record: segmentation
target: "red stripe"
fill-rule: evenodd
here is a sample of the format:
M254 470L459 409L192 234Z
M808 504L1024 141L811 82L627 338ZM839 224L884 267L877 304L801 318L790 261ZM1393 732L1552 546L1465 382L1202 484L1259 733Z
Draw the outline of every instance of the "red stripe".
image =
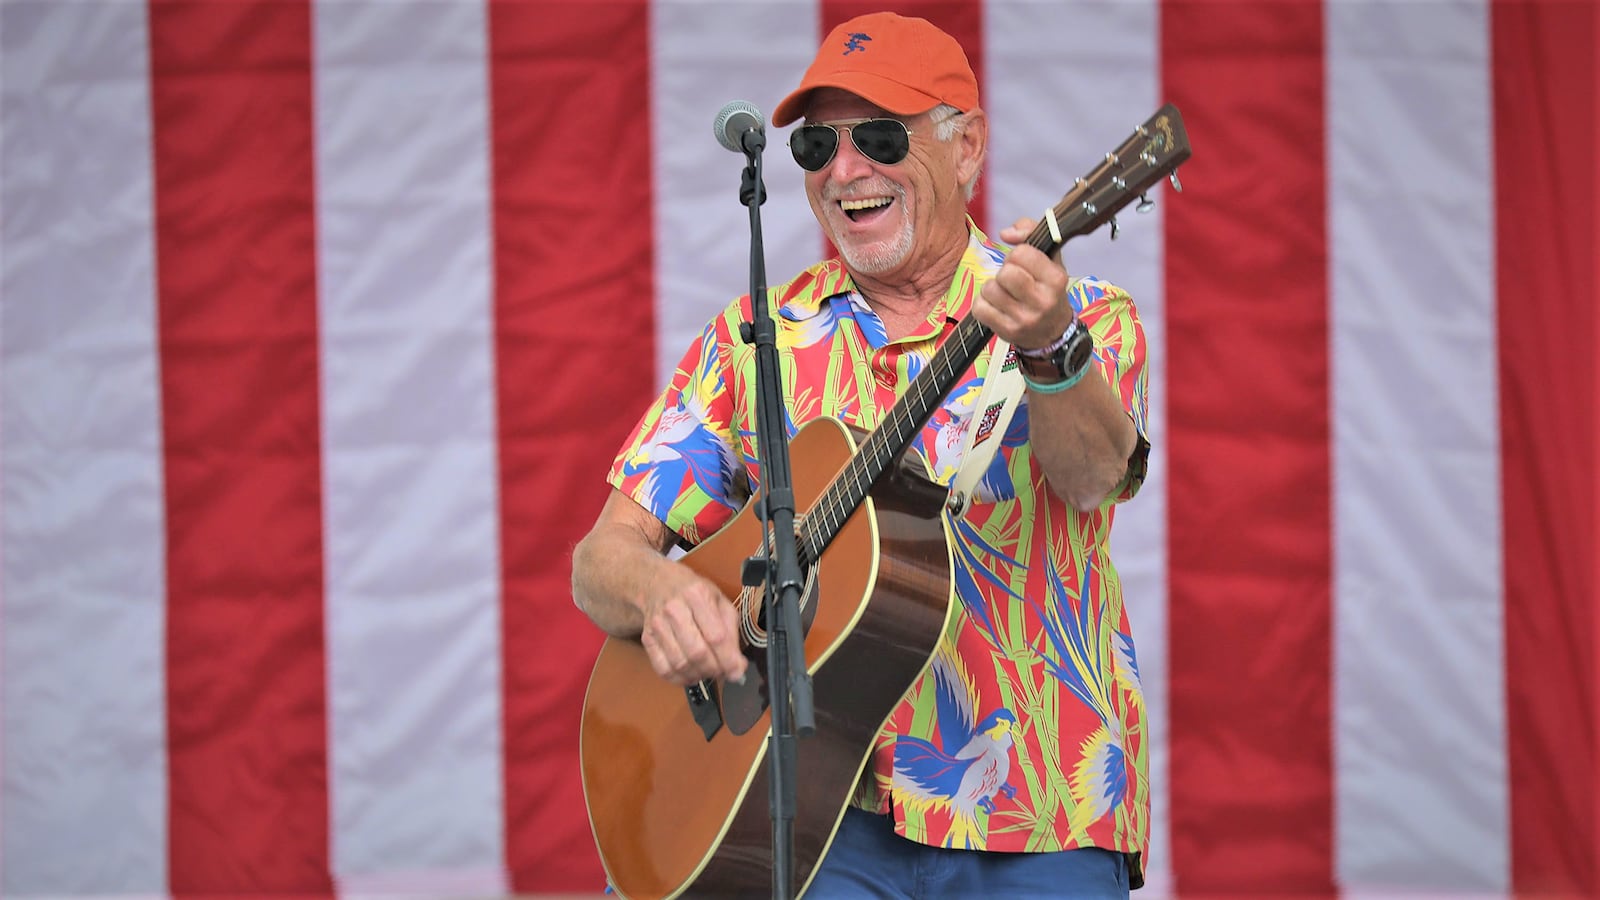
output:
M1595 351L1597 280L1593 260L1600 238L1596 228L1595 144L1574 137L1595 135L1596 7L1590 2L1497 2L1492 8L1493 71L1497 196L1497 277L1505 580L1505 622L1513 885L1518 893L1600 894L1597 868L1595 667L1596 530L1595 515L1597 439Z
M1331 611L1331 532L1323 28L1321 3L1164 1L1161 6L1163 84L1184 115L1195 155L1180 174L1186 191L1167 204L1167 260L1170 588L1169 630L1172 865L1185 892L1314 894L1332 890Z
M589 529L605 497L604 477L611 460L654 389L654 280L650 122L650 32L645 0L591 4L497 0L490 7L495 304L502 539L506 854L514 891L594 891L605 884L584 812L575 742L583 694L601 635L570 601L570 547Z
M170 886L173 893L324 893L330 891L329 856L314 203L310 16L307 2L261 0L223 4L155 2L150 10L156 237L167 529L167 698Z
M982 89L986 86L984 60L983 3L978 0L906 0L893 5L893 11L903 15L924 18L955 38L962 47L979 82L981 104L987 96ZM821 38L840 23L857 16L884 10L887 6L880 0L821 0ZM970 214L981 229L988 231L987 203L983 187L988 169L987 161L984 166L985 176L980 178L978 189L969 205ZM803 71L793 73L793 82L798 85Z

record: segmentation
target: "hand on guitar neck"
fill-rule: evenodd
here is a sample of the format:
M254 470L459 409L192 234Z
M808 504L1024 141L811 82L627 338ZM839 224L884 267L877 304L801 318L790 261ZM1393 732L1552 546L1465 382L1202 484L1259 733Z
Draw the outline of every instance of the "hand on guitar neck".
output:
M1096 509L1125 478L1138 441L1137 430L1111 386L1093 367L1069 390L1045 393L1030 392L1030 440L1051 491L1082 512ZM998 233L1000 238L1014 246L994 278L987 282L974 300L972 315L1021 351L1059 346L1076 317L1068 298L1069 275L1061 264L1059 243L1049 252L1027 241L1040 222L1024 217Z
M1020 349L1045 347L1059 337L1075 317L1065 295L1069 278L1059 258L1059 246L1052 256L1026 243L1026 239L1037 223L1034 219L1024 218L999 231L998 237L1014 246L995 277L986 283L975 299L972 313L996 334Z

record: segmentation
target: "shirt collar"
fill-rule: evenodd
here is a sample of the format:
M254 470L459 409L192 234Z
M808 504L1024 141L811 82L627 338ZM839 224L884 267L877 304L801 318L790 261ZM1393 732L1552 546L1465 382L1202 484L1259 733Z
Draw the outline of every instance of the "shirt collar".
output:
M861 311L871 310L857 290L841 258L831 258L814 265L781 289L777 299L781 318L791 321L804 321L817 315L828 301L839 297ZM998 269L1005 256L1005 247L990 240L968 216L969 242L945 297L930 310L928 321L938 328L947 320L956 321L968 314L977 291Z

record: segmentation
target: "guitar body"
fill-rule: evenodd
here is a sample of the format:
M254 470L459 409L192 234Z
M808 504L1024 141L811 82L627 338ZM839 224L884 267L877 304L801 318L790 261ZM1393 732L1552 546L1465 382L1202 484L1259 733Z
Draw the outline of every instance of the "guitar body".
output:
M596 843L610 882L623 897L771 895L772 842L767 751L770 712L742 735L723 727L708 741L691 716L684 690L656 676L639 642L609 637L601 650L585 698L581 730L582 778ZM876 735L899 700L927 666L952 613L951 561L947 533L940 514L947 492L927 479L914 455L905 456L840 528L816 565L816 609L805 638L805 659L813 680L816 733L797 742L797 799L794 838L795 884L806 887L852 797ZM808 510L856 450L855 434L834 419L817 419L794 436L790 451L797 510ZM739 597L741 564L762 548L762 527L751 505L681 560L732 597ZM765 670L765 648L745 648L746 656Z

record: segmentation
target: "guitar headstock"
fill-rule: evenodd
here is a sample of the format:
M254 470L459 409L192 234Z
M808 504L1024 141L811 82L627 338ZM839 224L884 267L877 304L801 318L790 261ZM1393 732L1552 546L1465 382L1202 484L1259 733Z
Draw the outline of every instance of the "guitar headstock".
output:
M1131 134L1096 167L1077 180L1073 188L1049 211L1030 235L1027 242L1047 253L1051 253L1068 239L1091 232L1108 222L1112 222L1112 238L1116 236L1115 214L1134 200L1140 200L1140 212L1149 208L1145 193L1164 177L1171 176L1174 188L1181 191L1176 172L1177 167L1191 156L1191 150L1181 115L1175 105L1167 103Z

